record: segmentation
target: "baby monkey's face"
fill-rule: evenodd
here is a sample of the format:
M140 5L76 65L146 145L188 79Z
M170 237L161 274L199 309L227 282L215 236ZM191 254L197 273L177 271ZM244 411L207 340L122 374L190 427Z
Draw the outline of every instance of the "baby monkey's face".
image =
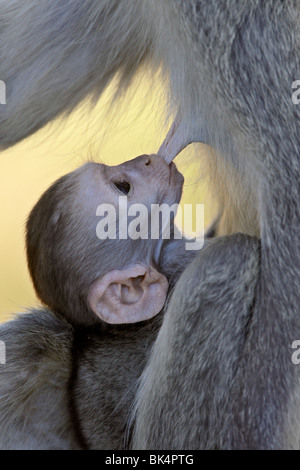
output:
M170 213L180 201L183 183L183 177L172 162L169 166L161 157L155 155L143 155L117 166L107 166L103 164L89 163L77 170L75 207L73 212L79 221L76 227L81 225L82 229L74 233L86 244L80 253L89 252L90 265L97 268L92 283L88 288L87 303L91 311L104 321L112 324L131 323L147 320L160 312L164 305L168 290L168 282L166 277L156 269L153 259L161 245L158 241L159 236L152 235L152 229L159 228L158 218L153 224L152 215L153 204L160 208L162 204L170 207L169 218L170 222ZM135 226L132 218L128 224L127 209L124 213L121 207L125 199L129 215L137 216L135 210L142 215ZM107 238L122 240L122 243L105 245ZM136 242L136 235L143 240L142 244ZM109 235L103 228L103 221L109 231ZM75 258L77 263L79 251L77 247ZM105 216L101 224L98 216ZM109 206L114 206L116 213L114 213ZM105 213L110 214L110 218L106 218ZM132 225L137 228L131 232ZM129 214L131 208L135 214ZM86 237L82 237L82 233L87 233ZM72 230L75 224L70 224ZM95 245L96 233L98 238ZM101 260L98 258L101 251ZM149 228L149 218L151 223Z
M160 204L164 203L171 205L180 201L184 179L181 173L177 169L174 163L168 164L160 157L156 155L143 155L134 159L115 166L109 166L97 163L89 163L77 170L81 173L80 178L80 196L81 202L86 202L89 207L105 203L112 204L117 206L120 196L126 196L128 200L128 205L137 204L143 204L149 207L153 204Z
M110 166L90 162L56 181L42 196L31 213L27 225L27 250L30 269L38 295L46 305L60 312L67 312L68 317L77 323L92 324L99 318L108 323L118 324L144 321L159 313L164 305L168 290L168 280L157 268L155 260L162 245L159 235L164 235L164 226L160 228L160 218L151 217L162 204L171 206L168 215L172 222L181 197L183 178L173 163L169 165L158 155L143 155L117 166Z

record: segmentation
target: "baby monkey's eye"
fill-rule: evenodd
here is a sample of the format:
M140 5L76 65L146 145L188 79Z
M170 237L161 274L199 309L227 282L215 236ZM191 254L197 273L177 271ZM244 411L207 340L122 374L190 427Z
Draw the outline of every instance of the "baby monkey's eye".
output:
M120 181L118 182L114 182L113 184L118 190L119 191L126 195L128 195L129 191L130 191L131 187L130 183L129 183L125 181Z

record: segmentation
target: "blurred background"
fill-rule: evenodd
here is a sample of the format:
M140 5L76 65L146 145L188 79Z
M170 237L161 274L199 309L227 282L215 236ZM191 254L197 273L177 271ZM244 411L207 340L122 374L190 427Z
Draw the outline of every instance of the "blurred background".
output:
M109 164L117 164L145 153L156 153L165 135L169 126L161 112L164 108L163 87L140 77L133 85L122 101L112 105L111 101L113 85L107 90L92 110L84 103L65 120L58 119L37 133L0 154L0 202L1 220L0 243L0 321L8 320L12 313L18 313L38 304L27 270L24 241L24 228L27 216L40 195L59 177L81 165L89 158ZM175 161L185 178L185 182L182 203L205 203L205 225L208 225L214 216L214 212L212 196L205 184L205 179L201 178L203 157L209 152L205 145L198 144L185 149Z

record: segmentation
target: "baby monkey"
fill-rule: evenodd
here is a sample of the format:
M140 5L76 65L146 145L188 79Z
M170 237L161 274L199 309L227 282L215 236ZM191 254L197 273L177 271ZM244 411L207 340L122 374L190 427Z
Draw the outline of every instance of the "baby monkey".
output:
M158 155L144 155L116 166L112 166L91 162L85 164L78 169L58 179L41 197L29 215L26 227L26 245L28 266L35 290L40 300L53 311L66 317L72 324L90 326L102 321L113 324L133 323L146 320L158 314L163 308L169 288L190 260L193 254L184 250L184 240L166 239L121 238L118 231L116 238L100 239L95 232L98 223L97 208L102 204L110 204L117 209L120 196L125 197L129 208L135 204L143 204L147 209L150 218L152 204L179 204L182 192L184 178L178 171L174 163L168 164ZM173 217L171 224L174 229Z

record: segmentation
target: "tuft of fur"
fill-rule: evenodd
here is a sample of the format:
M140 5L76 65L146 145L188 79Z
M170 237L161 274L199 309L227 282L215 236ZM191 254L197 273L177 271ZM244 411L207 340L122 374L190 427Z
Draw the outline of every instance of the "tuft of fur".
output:
M32 0L28 2L0 0L0 78L6 83L7 95L7 104L1 107L0 122L0 146L5 148L31 134L59 115L70 113L83 99L88 98L91 103L95 102L116 74L118 75L119 93L127 88L136 72L148 56L153 67L158 67L160 60L155 54L157 50L156 43L157 34L156 5L155 0L128 0L126 4L117 0L88 0L84 2L80 0Z

